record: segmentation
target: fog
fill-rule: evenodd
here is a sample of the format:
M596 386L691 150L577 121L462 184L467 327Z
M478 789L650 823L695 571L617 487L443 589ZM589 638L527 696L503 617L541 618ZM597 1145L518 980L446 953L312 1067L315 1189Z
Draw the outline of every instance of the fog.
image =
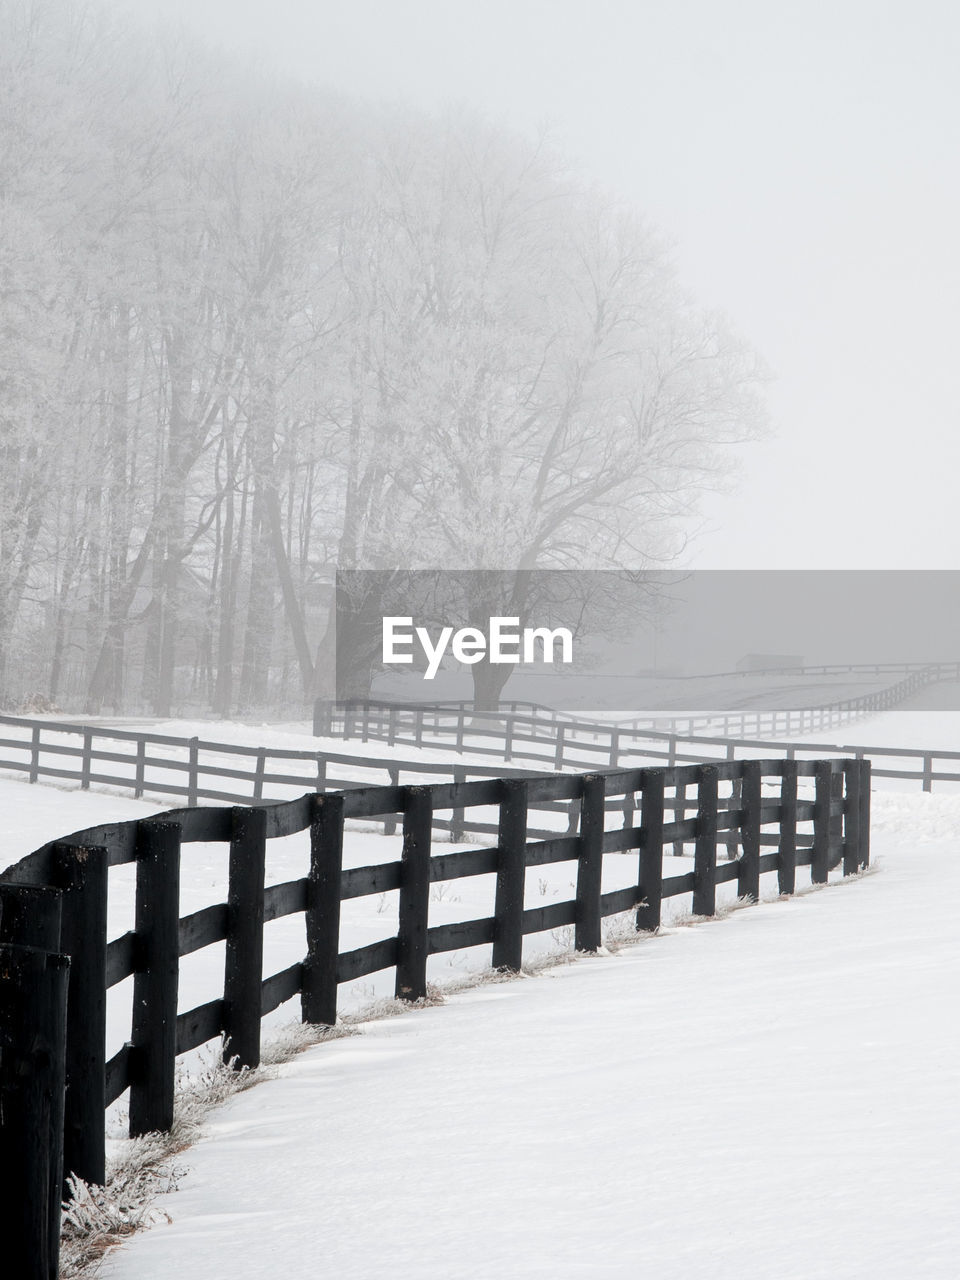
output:
M547 122L593 180L643 210L674 240L683 282L700 301L724 310L767 361L777 379L769 390L776 436L741 451L735 495L711 500L689 562L697 568L954 568L960 563L954 492L960 454L955 366L960 322L960 180L955 160L960 142L960 13L951 3L850 2L819 5L738 0L730 3L504 0L356 0L349 4L295 0L111 0L142 20L181 21L209 41L278 71L373 99L402 100L430 109L462 100L529 134Z
M336 574L375 571L950 571L958 567L956 349L959 289L960 18L947 4L727 5L420 0L416 3L188 0L7 0L0 15L0 708L16 710L290 712L330 690ZM951 656L923 635L937 624L922 611L907 637L874 623L858 648L869 661ZM724 642L730 653L760 645L761 621L785 638L799 578L776 591L754 578L757 626ZM379 635L374 599L350 595L357 635ZM487 593L494 614L524 613L512 587ZM838 660L823 629L797 649ZM626 644L623 617L603 631Z

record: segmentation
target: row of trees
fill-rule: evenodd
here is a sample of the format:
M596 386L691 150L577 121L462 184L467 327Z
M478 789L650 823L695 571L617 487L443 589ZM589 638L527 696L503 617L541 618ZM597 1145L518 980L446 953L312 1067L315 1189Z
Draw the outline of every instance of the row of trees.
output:
M762 420L758 362L717 316L700 313L679 290L665 246L640 218L584 185L547 140L521 140L464 113L435 118L378 109L242 72L183 39L152 40L69 0L3 0L0 16L0 683L8 706L33 693L90 712L144 708L162 716L189 703L221 714L296 702L323 690L329 671L331 585L336 568L646 568L670 561L698 493L722 474L731 444L755 436Z

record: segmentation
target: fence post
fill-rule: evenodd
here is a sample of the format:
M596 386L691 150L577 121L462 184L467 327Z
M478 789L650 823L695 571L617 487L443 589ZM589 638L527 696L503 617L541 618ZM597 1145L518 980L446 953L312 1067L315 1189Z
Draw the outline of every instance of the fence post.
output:
M60 950L71 958L67 1006L66 1089L64 1127L64 1170L90 1183L105 1183L105 1097L107 872L108 860L106 848L56 844L53 851L53 877L55 886L63 890Z
M832 774L831 761L817 761L815 768L815 792L813 825L814 829L811 870L811 880L813 884L826 883L828 879L831 826Z
M384 821L384 835L388 835L393 836L396 832L396 819L394 813L386 817ZM399 766L391 765L387 767L391 787L399 787L400 770Z
M738 897L749 897L755 902L759 900L760 886L760 852L762 781L760 761L743 761L742 785L741 856L738 867Z
M86 727L83 732L83 744L81 762L81 790L88 790L90 785L92 766L92 730Z
M641 793L641 841L638 892L639 905L636 916L637 931L655 931L660 928L662 897L664 804L664 770L656 768L642 770Z
M859 868L866 868L870 862L870 822L871 778L872 764L868 757L860 761L861 769L859 801L860 805L860 848L858 862Z
M254 777L253 800L255 803L262 800L266 758L266 753L264 748L260 748L257 754Z
M62 895L60 890L37 886L11 884L0 882L0 944L32 947L49 952L59 952L62 914Z
M421 705L417 707L416 718L415 741L415 745L418 749L422 747L424 724L424 707Z
M741 827L738 831L737 827L729 828L724 835L726 854L728 861L736 859ZM729 808L733 809L742 808L742 776L731 780L731 794L729 800ZM733 752L733 743L727 747L727 758L731 761L735 759Z
M327 762L326 757L318 752L316 759L317 769L316 791L321 794L326 788Z
M135 774L135 798L138 799L142 797L144 789L145 774L146 742L145 738L139 738L137 742Z
M933 759L932 754L928 753L923 756L923 777L922 788L924 792L932 792L932 781Z
M20 1280L56 1280L59 1273L59 1244L63 1166L66 1021L69 957L34 947L4 944L0 946L0 1041L3 1070L0 1074L0 1165L5 1175L5 1191L0 1200L0 1225L5 1273Z
M594 952L601 946L601 890L603 859L603 841L605 821L605 779L603 775L589 774L583 777L581 794L578 869L576 893L575 947L579 951Z
M28 780L31 783L37 783L39 772L40 740L41 729L39 725L34 725L32 730L31 741L31 749L30 766Z
M495 969L519 971L522 961L524 896L525 892L527 807L527 781L520 779L506 779L501 782L502 795L500 806L498 838L498 863L495 900L495 937L492 953L492 965Z
M716 907L716 868L718 793L718 768L714 765L700 765L697 771L698 783L698 806L694 872L694 884L692 908L694 915L714 916Z
M674 822L682 822L686 821L686 810L687 788L685 783L677 782L675 786L674 811ZM684 843L682 839L674 841L673 852L675 857L683 857Z
M188 788L187 803L188 807L196 806L198 798L198 738L194 737L189 740L188 773Z
M462 805L453 807L451 815L450 839L452 843L459 843L463 841L465 832L465 810ZM464 784L467 779L467 771L464 766L456 765L453 768L453 781L456 786Z
M505 762L510 762L512 755L514 724L514 717L508 714L505 718L504 723L504 758Z
M334 1026L337 1018L338 975L344 798L340 793L314 797L310 830L311 857L307 888L306 924L307 956L303 969L301 1000L302 1020L306 1023Z
M782 772L781 777L778 864L778 892L782 895L791 894L795 891L796 879L796 845L798 772L796 759L790 758L782 762Z
M137 970L134 976L129 1131L131 1137L170 1129L173 1123L176 1064L176 1034L179 969L179 912L180 824L170 821L144 820L137 824L137 877L135 927L138 951Z
M845 786L843 822L843 876L854 874L859 870L860 846L860 825L861 809L859 796L861 773L860 761L846 760L843 764L843 778Z
M565 732L564 724L561 723L557 731L554 764L555 771L559 772L562 771L564 762Z
M224 1061L238 1068L259 1066L260 1056L260 1036L266 828L266 810L236 806L232 811L233 832L229 857L228 917L224 989Z
M399 999L414 1001L426 997L426 975L430 874L432 808L432 793L427 786L412 786L407 789L407 803L404 811L395 996ZM422 707L418 725L422 728Z

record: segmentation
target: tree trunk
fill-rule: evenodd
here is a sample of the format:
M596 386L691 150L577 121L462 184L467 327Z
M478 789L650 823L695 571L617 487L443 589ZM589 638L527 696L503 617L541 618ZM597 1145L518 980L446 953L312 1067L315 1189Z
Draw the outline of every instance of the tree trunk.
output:
M485 658L472 666L472 673L474 693L474 710L479 711L498 711L502 691L513 672L514 668L512 663L492 664Z

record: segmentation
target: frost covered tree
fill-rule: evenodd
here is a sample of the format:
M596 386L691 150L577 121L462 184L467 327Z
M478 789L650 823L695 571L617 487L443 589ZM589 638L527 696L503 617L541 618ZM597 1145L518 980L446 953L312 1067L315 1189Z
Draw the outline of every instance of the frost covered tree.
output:
M727 447L755 436L763 427L760 363L719 316L702 313L681 293L665 246L633 212L614 206L573 179L548 145L525 143L468 118L449 117L439 134L409 124L383 142L375 198L375 234L367 231L383 261L360 257L351 288L358 300L350 467L342 561L357 567L488 569L645 569L669 563L676 554L699 493L723 478ZM526 598L530 576L490 576L489 614L524 615L544 602ZM472 668L479 706L495 705L510 669L479 663Z
M252 76L185 40L151 40L73 0L8 0L0 9L0 573L0 688L10 702L33 692L92 711L140 706L163 716L186 704L226 713L304 700L327 676L330 586L335 568L646 568L670 561L699 491L721 476L728 446L753 435L762 419L757 362L716 317L701 314L679 291L665 247L638 217L586 187L551 144L518 138L466 114L392 114L319 92ZM475 668L481 700L497 700L496 673ZM492 612L524 612L535 600L491 600Z

